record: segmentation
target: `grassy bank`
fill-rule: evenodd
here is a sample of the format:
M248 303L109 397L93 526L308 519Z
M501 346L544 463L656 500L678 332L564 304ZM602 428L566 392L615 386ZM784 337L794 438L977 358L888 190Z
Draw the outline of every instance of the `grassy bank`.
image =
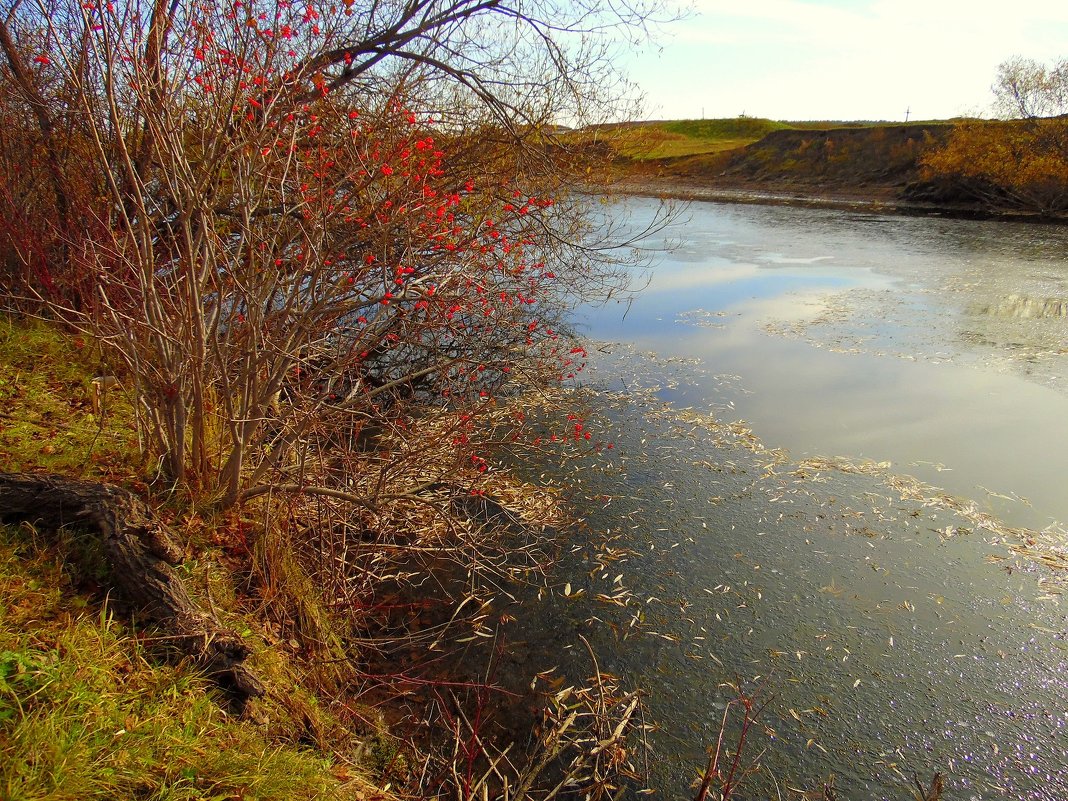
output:
M800 189L876 194L898 193L921 179L921 157L944 140L953 123L935 121L904 124L877 122L786 122L743 117L732 119L658 121L604 126L594 133L616 152L616 178L653 182L675 182L718 188L752 188L767 191L796 191Z
M138 444L128 378L120 373L100 394L93 379L111 372L93 341L45 322L8 317L0 321L0 472L43 473L119 485L142 497L182 543L183 556L176 572L193 602L240 636L250 652L246 664L266 685L266 694L237 701L173 646L173 632L145 620L138 607L119 595L101 539L77 526L54 532L30 524L0 526L0 797L7 799L295 799L480 798L491 788L531 788L544 781L588 782L607 793L628 761L618 745L637 706L637 694L618 691L608 679L539 697L505 698L485 679L481 643L491 644L503 619L473 576L474 570L489 570L502 582L535 575L543 566L550 538L524 535L519 545L493 539L516 536L524 521L546 525L560 513L552 491L534 489L497 470L450 520L438 514L385 520L390 538L329 539L332 516L311 504L289 504L285 513L260 501L218 512L162 483ZM321 567L329 549L347 543L361 569L341 587L337 573ZM490 567L464 562L496 548L501 560ZM477 547L463 544L465 534L478 539Z
M623 159L638 162L651 162L727 152L741 148L759 140L772 131L787 128L788 124L764 119L744 118L732 119L658 121L607 125L574 134L578 138L590 138L605 142Z
M317 670L298 639L283 641L264 592L255 590L254 572L232 538L240 520L206 518L148 485L152 470L140 457L129 396L119 385L96 396L92 379L108 372L100 353L86 337L63 333L50 323L6 318L0 322L0 471L44 472L123 485L146 497L155 497L163 516L184 532L187 557L180 569L192 596L211 608L248 642L255 668L271 685L268 694L239 710L192 665L168 648L168 632L137 623L136 611L113 596L100 542L74 528L56 533L39 531L30 525L0 527L0 796L12 799L232 799L359 799L387 797L377 789L396 754L372 709L331 707L322 670Z
M162 663L144 634L121 622L106 599L85 589L90 580L77 568L72 552L79 544L72 539L50 544L30 529L1 528L0 533L0 796L15 801L38 799L308 799L359 799L383 797L350 761L271 736L269 727L231 714L208 681L185 666Z
M826 201L861 202L904 211L1001 218L1036 218L1064 221L1067 174L1063 156L1063 118L1031 120L938 120L903 123L859 121L780 121L743 117L730 119L654 121L608 125L568 134L612 153L614 167L604 179L627 191L748 202L783 202L790 198L806 198L817 206Z

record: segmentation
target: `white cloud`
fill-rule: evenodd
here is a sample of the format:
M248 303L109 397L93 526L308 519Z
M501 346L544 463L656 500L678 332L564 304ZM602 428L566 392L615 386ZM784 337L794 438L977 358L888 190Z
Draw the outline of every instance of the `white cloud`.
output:
M652 116L698 116L704 107L708 116L731 116L740 112L782 118L900 118L908 107L916 118L944 117L978 110L990 104L989 86L999 63L1017 53L1044 60L1063 55L1068 48L1068 3L1045 0L1018 0L1011 5L978 3L973 0L807 0L695 0L695 16L666 30L663 53L635 56L635 79L647 90L652 106L662 109Z

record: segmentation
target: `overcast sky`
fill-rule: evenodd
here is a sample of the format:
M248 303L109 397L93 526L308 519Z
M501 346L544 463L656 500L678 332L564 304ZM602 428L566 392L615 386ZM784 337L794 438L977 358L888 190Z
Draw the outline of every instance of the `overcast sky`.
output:
M655 47L629 51L624 57L627 71L646 95L646 119L754 116L785 120L903 120L908 109L910 119L940 119L989 110L992 84L998 64L1017 54L1045 61L1068 55L1068 0L694 0L695 11L685 20L663 27Z

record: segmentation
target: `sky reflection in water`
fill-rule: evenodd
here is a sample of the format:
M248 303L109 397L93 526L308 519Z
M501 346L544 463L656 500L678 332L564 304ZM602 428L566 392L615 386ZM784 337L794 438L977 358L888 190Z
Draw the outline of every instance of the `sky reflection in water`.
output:
M589 516L596 529L623 529L638 555L623 566L648 634L619 641L631 610L620 612L615 633L580 622L607 612L593 603L556 597L544 600L544 649L558 662L561 631L587 631L606 665L649 689L650 714L665 727L655 738L654 783L666 798L679 797L715 736L728 682L768 675L776 698L760 740L770 770L755 787L772 794L768 776L796 784L838 772L845 799L904 798L908 772L948 771L953 799L1020 798L1055 801L1068 797L1068 699L1065 622L1059 594L1046 592L1041 569L1006 558L1003 544L986 542L966 517L902 499L872 476L770 467L768 455L731 448L711 434L650 419L639 409L605 404L618 444L608 470L584 472L592 496L616 499ZM695 205L678 250L663 257L634 303L584 310L583 323L592 337L659 354L642 367L643 355L604 358L587 380L614 390L634 388L635 374L671 374L660 397L726 419L744 418L768 447L786 447L792 455L841 455L884 461L999 512L1018 525L1040 526L1068 516L1063 483L1068 471L1068 399L1060 382L1068 365L1055 351L1068 321L1007 322L972 312L1017 291L1039 298L1068 293L1068 232L1033 227L857 216L825 210ZM611 589L612 571L588 575L586 598ZM1033 507L988 494L984 488L1031 498ZM637 222L652 215L653 202L631 203Z
M1068 395L1029 373L1028 347L1040 358L1061 360L1051 368L1059 381L1068 376L1061 350L1068 350L1068 319L1031 321L1045 341L1027 342L1010 321L968 313L1019 291L1035 297L1068 296L1068 232L1036 226L861 216L823 210L694 204L688 223L672 232L681 246L659 258L647 286L633 302L583 310L582 325L593 339L625 342L664 355L699 359L704 369L665 397L694 408L733 402L736 415L748 421L768 446L784 446L796 455L845 455L892 461L897 469L979 501L1016 524L1039 528L1068 519L1068 498L1062 478L1068 474ZM702 375L740 375L740 392L724 397L718 384ZM855 296L862 300L845 302L847 317L826 319L827 301ZM630 202L637 222L650 215L651 200ZM988 495L985 489L1029 499L1032 508ZM710 313L703 320L679 317L696 311Z

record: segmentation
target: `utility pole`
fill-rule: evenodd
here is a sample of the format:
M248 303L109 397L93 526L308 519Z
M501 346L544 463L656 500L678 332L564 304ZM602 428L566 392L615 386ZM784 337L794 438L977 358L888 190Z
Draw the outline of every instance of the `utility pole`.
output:
M907 123L909 118L910 112L910 107L908 107L906 111L905 118L905 122Z

